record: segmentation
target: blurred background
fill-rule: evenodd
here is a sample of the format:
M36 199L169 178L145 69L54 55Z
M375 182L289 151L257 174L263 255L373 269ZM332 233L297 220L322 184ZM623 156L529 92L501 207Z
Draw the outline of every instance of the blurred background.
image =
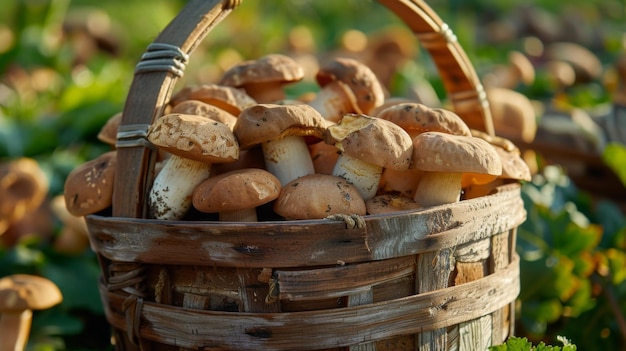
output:
M529 136L516 127L505 135L519 145L534 173L533 180L522 187L529 220L519 229L517 247L522 259L522 291L518 300L516 334L555 345L557 335L565 336L583 350L623 350L626 343L626 148L626 25L625 0L571 1L542 0L440 1L427 2L453 30L486 86L514 91L526 97L536 117ZM135 66L147 46L187 2L179 0L125 1L65 0L6 0L0 13L0 277L16 273L40 274L58 284L64 296L64 303L47 310L35 312L29 344L29 350L110 350L110 335L97 290L98 264L88 245L84 223L66 214L62 198L64 179L73 168L111 149L97 135L109 118L123 109ZM429 105L447 107L445 90L430 57L394 15L373 1L276 0L271 2L247 1L213 30L194 53L179 86L216 81L224 70L242 60L256 58L268 53L286 53L299 60L308 74L305 80L288 88L292 98L318 89L312 77L320 60L340 54L367 61L391 95L417 98ZM24 195L14 195L8 176L17 169L36 185ZM512 74L513 57L524 57L533 75Z

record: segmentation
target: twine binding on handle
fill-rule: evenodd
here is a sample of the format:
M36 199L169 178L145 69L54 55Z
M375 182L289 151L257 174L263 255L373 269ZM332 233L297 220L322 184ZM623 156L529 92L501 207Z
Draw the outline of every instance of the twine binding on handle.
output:
M146 139L147 133L150 126L149 124L131 124L129 125L121 125L118 129L116 145L117 148L143 146L147 147L155 151L155 146Z
M162 43L151 43L148 47L146 52L142 56L138 64L136 65L135 74L146 72L161 71L170 72L178 77L182 77L187 63L189 59L189 55L184 52L178 47L170 44Z

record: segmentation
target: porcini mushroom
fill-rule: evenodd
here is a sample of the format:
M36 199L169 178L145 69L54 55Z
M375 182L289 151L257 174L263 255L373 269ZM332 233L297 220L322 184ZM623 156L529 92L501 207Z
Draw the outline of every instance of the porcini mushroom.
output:
M288 220L322 219L332 215L341 214L345 214L350 215L354 214L362 216L366 214L365 202L361 197L357 189L343 178L331 175L319 174L313 174L300 177L285 185L282 189L279 196L276 200L273 207L276 213Z
M538 128L536 119L535 110L529 99L524 95L514 90L503 88L492 88L486 90L486 94L492 114L495 133L514 142L519 141L526 143L532 143L535 137Z
M321 66L316 76L316 80L321 88L313 100L307 103L319 111L321 115L333 122L338 122L346 113L369 114L371 110L384 103L384 91L378 79L369 67L352 58L339 57L328 61Z
M500 159L494 148L487 142L479 138L469 136L461 136L438 132L426 132L420 134L413 139L413 167L421 169L423 173L415 193L414 200L424 206L434 206L451 203L459 202L462 188L463 174L480 175L494 179L503 172Z
M106 209L112 205L113 189L117 159L117 155L116 151L110 151L100 155L94 159L84 163L73 170L70 173L66 178L64 186L64 194L65 204L69 213L75 216L83 216L96 213Z
M43 202L48 192L49 184L46 176L35 159L23 157L0 164L0 235L2 235L12 223L17 221L24 217L29 211L35 211Z
M207 213L219 213L219 221L250 222L257 222L256 208L276 199L280 192L281 187L280 182L274 175L262 169L248 168L244 169L231 171L211 177L200 183L193 192L192 201L193 206L199 211Z
M483 77L483 84L488 88L498 88L515 89L520 83L529 86L535 81L535 68L527 56L519 51L511 51L508 55L508 64L495 66L491 71Z
M147 137L150 142L159 148L171 154L155 178L148 196L148 203L151 216L158 219L182 219L192 205L191 198L194 188L211 174L211 164L234 162L239 158L239 146L237 140L229 127L224 124L202 116L179 114L169 114L156 119L148 130Z
M314 169L304 136L311 137L321 140L323 136L323 132L329 124L315 109L305 104L288 105L266 104L258 104L242 111L234 128L234 133L237 138L242 149L250 148L260 144L262 148L267 170L278 178L283 185L300 176L314 173Z
M341 151L333 170L332 175L339 176L345 179L356 187L365 201L376 195L381 175L384 168L389 168L399 170L405 170L409 168L413 150L410 136L399 126L386 120L365 115L349 114L344 116L338 124L329 126L325 134L325 142L335 146Z
M269 54L254 60L247 60L236 64L224 72L219 84L243 89L250 96L259 103L272 103L276 101L285 99L284 85L297 82L304 78L304 70L291 57L280 54Z
M407 132L412 139L419 134L428 131L434 131L457 135L471 135L470 129L460 117L455 113L449 110L440 108L432 108L421 103L409 102L395 104L377 113L376 117L390 121L399 126ZM379 193L397 193L412 198L419 182L422 171L416 168L411 167L407 170L396 170L388 168L383 171L379 188Z
M0 279L0 350L13 351L22 351L26 346L30 332L33 310L40 310L49 308L62 302L63 297L58 287L52 282L45 278L37 276L24 274L15 274L4 277Z
M170 112L188 115L193 115L202 116L227 125L232 130L237 120L237 116L230 113L225 110L214 105L197 100L186 100L174 106Z
M189 100L195 100L203 102L207 104L215 106L237 117L241 111L246 108L254 105L258 102L250 96L242 89L224 85L212 84L207 84L192 86L186 86L174 95L170 101L170 106L175 107L179 104ZM170 111L172 114L174 111Z
M105 123L100 130L97 136L98 139L106 144L111 146L112 150L116 148L117 137L118 129L120 125L122 118L122 113L118 112L111 116Z

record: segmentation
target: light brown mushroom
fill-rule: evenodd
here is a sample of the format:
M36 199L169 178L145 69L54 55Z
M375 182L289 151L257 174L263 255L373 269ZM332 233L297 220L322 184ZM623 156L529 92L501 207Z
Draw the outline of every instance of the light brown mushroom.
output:
M218 84L240 88L246 91L249 96L259 103L272 103L279 100L284 100L286 96L284 89L285 85L297 82L303 79L304 72L297 62L288 56L280 54L269 54L254 60L247 60L236 64L224 72L224 74Z
M227 125L232 130L237 120L237 116L230 113L225 110L214 105L197 100L186 100L176 105L171 109L171 113L177 113L187 115L193 115L202 116Z
M118 112L109 118L100 130L97 136L98 139L108 145L110 145L112 149L116 149L117 135L118 129L121 123L122 117L122 113Z
M151 216L158 219L182 219L192 206L191 195L195 187L201 182L210 176L212 163L225 163L237 161L239 154L239 146L237 140L229 127L224 124L202 116L179 114L169 114L156 119L148 130L147 137L149 141L160 149L171 154L155 178L151 189L148 195L148 203Z
M486 88L498 88L515 89L519 84L523 84L527 86L531 85L535 79L535 69L532 63L524 53L517 51L511 51L508 55L508 64L504 65L497 65L492 68L492 70L483 77L483 83Z
M514 142L532 143L537 132L537 123L535 110L530 100L524 95L514 90L502 88L493 88L486 90L487 97L492 115L495 133Z
M365 115L349 114L344 116L338 124L329 126L326 131L325 142L335 146L341 151L331 174L344 178L358 189L365 201L376 195L382 172L384 168L399 170L405 170L409 168L413 150L411 138L402 128L395 124L386 120Z
M549 61L562 61L568 63L572 68L574 72L574 83L585 83L599 78L603 71L603 67L601 61L592 51L580 44L572 42L554 42L546 45L544 53L545 59Z
M316 76L316 80L321 88L316 96L309 104L319 111L322 116L331 121L338 122L346 113L368 114L375 108L383 104L385 96L383 88L378 79L369 67L354 59L341 57L327 61L321 66Z
M12 223L21 219L31 211L35 211L43 202L47 195L49 187L48 179L36 160L27 157L23 157L0 164L0 235L2 235Z
M266 104L258 104L242 111L234 128L234 132L242 149L250 148L261 144L265 161L266 169L277 177L283 185L300 176L314 173L314 169L305 138L310 137L315 139L322 140L323 132L329 124L315 109L305 104L288 105Z
M454 135L437 132L426 132L420 134L413 139L414 150L413 155L413 166L424 171L416 190L414 200L424 206L434 206L456 202L460 201L463 175L468 173L472 176L484 176L493 180L503 171L500 159L494 148L488 143L480 138Z
M423 207L412 199L396 194L381 194L383 195L378 195L366 201L367 213L371 215L391 213L405 211L414 211Z
M30 332L32 319L32 310L38 310L47 309L56 305L62 302L63 297L58 287L52 282L45 278L37 276L24 274L16 274L3 277L0 280L0 350L15 351L23 351L27 343Z
M278 197L281 189L280 181L272 174L262 169L247 168L228 172L209 178L199 184L195 189L192 196L192 203L197 210L206 213L218 213L220 221L247 222L257 222L256 208L272 201Z
M84 163L73 170L70 173L66 178L64 186L64 194L65 204L69 213L75 216L83 216L96 213L109 208L112 204L113 190L115 175L115 170L117 163L117 155L116 151L110 151L101 155L94 159Z
M231 86L208 83L204 84L184 87L171 98L170 105L174 107L183 102L189 100L197 100L217 107L237 117L242 110L254 105L258 102L250 96L242 89L236 88ZM174 113L172 110L168 113Z
M299 177L283 187L279 196L276 200L273 207L275 212L286 219L291 220L321 219L334 215L343 214L350 215L354 214L362 216L366 214L365 202L361 197L357 189L343 178L331 175L315 174Z

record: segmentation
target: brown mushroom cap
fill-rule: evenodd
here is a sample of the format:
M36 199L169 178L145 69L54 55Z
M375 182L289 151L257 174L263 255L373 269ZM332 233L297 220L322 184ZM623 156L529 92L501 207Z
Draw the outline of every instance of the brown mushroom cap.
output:
M234 128L234 133L239 141L240 148L246 148L272 140L279 139L288 136L310 136L321 140L323 132L331 122L324 119L315 109L308 105L304 104L285 105L269 104L258 104L242 111Z
M237 120L236 116L216 106L197 100L186 100L176 105L172 108L171 113L177 113L191 115L196 115L206 117L212 120L217 121L226 125L232 130Z
M257 102L243 90L230 86L215 84L204 84L196 86L188 86L182 89L171 98L170 104L175 106L187 100L197 100L220 108L236 116L245 108L255 105Z
M41 205L47 195L49 186L47 178L43 171L35 159L23 157L0 164L0 234L2 234L10 222L19 220L29 211L33 211Z
M122 117L122 112L118 112L109 118L102 128L100 130L97 136L98 140L99 140L113 147L116 147L118 129L121 123Z
M598 78L602 75L603 67L601 61L596 55L587 48L577 43L571 42L552 42L545 49L545 55L548 60L563 61L569 63L572 67L575 73L575 78L576 82L587 82Z
M470 136L471 134L469 127L466 124L456 113L445 109L437 108L431 108L425 105L418 103L401 103L389 107L381 111L376 117L390 121L398 125L406 131L411 137L415 137L417 134L428 131L433 131L442 132L450 134Z
M23 274L15 274L4 277L0 279L0 313L7 312L12 312L14 313L26 310L37 310L46 309L62 302L63 297L58 287L48 279L38 276Z
M296 179L287 184L283 187L279 196L274 205L274 211L280 215L287 219L321 219L334 214L349 214L366 215L366 210L365 203L357 189L343 178L331 175L317 174L311 174Z
M240 87L250 83L283 82L297 82L304 78L304 70L291 57L280 54L269 54L254 60L246 60L234 65L225 72L218 84L235 87Z
M521 82L526 85L530 85L534 82L535 78L535 69L532 63L529 59L524 53L517 51L511 51L508 55L509 64L516 75Z
M411 211L416 210L422 207L420 204L411 199L404 196L393 194L381 194L383 195L378 195L366 201L367 213L371 215L390 213L402 211Z
M115 151L111 151L101 155L94 159L84 163L70 172L66 179L64 189L64 196L67 209L73 216L82 216L95 213L103 210L111 206L112 201L117 155Z
M479 138L453 135L439 132L425 132L415 137L413 141L414 148L413 157L413 167L430 172L456 172L461 173L484 174L488 175L493 179L502 173L502 167L500 159L494 148L487 142Z
M325 136L326 143L335 145L344 153L358 159L386 168L400 170L409 169L413 148L410 136L398 125L386 120L365 115L348 114L337 124L328 127Z
M524 95L514 90L503 88L489 88L486 92L492 114L495 134L511 140L517 140L529 143L533 141L537 132L537 124L535 110L529 99Z
M208 163L224 163L237 161L239 154L239 146L236 138L227 125L202 116L181 114L176 113L163 116L155 120L148 130L147 139L161 149L172 154L185 158Z
M508 151L501 147L496 145L492 145L501 158L502 168L502 173L500 178L509 179L521 180L526 181L530 181L532 176L530 169L527 164L522 157L519 150Z
M322 65L316 75L316 79L319 85L323 87L333 81L340 81L348 85L355 96L357 104L354 108L356 113L369 114L371 110L383 104L385 96L384 91L378 79L369 67L352 58L339 57L331 60Z
M225 211L233 211L243 209L255 208L271 201L277 198L281 188L280 182L273 174L261 169L248 168L246 169L236 170L214 176L207 179L198 185L193 192L192 201L194 207L201 212L210 213L217 213Z

